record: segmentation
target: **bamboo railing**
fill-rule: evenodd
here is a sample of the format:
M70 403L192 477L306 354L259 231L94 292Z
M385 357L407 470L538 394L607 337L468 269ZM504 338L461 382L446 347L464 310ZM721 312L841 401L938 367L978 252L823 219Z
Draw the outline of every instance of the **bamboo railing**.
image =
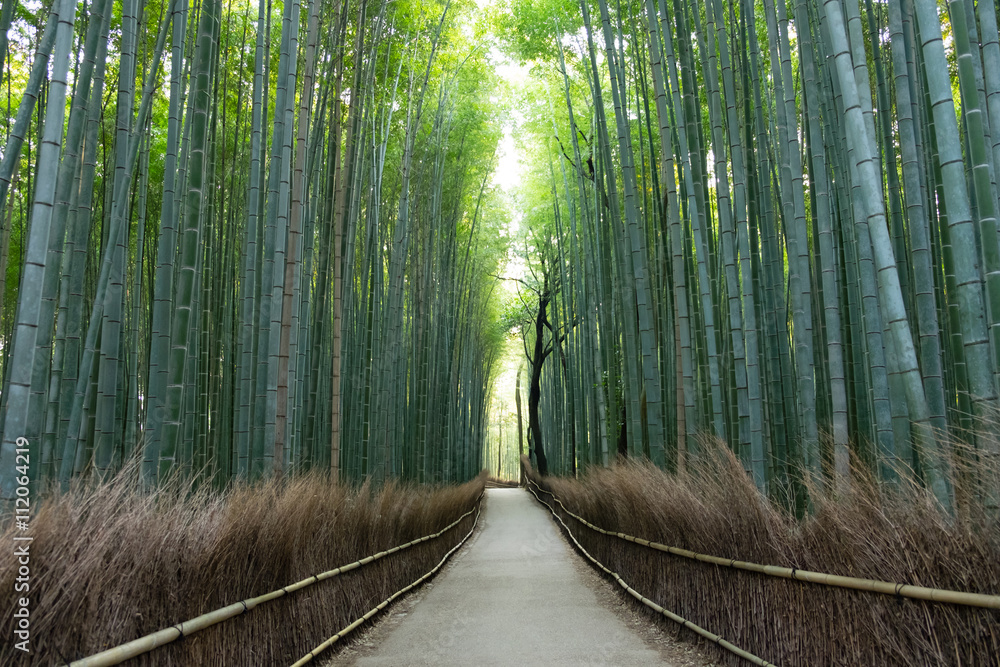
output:
M474 512L478 522L478 512L484 494L480 494L475 507L438 532L414 540L356 561L310 577L260 596L241 601L177 624L91 656L69 663L69 667L108 667L145 653L247 612L256 607L317 583L340 575L417 545L441 537ZM383 609L388 601L376 609ZM410 585L406 590L415 586L418 582ZM459 543L464 543L468 536Z
M609 531L593 524L571 511L550 491L546 490L531 482L540 490L551 496L567 514L585 526L597 532L670 554L715 565L759 573L771 576L831 586L935 602L994 609L1000 609L1000 595L983 594L933 588L869 579L830 574L792 568L761 564L702 554L613 531Z
M392 595L381 603L325 641L294 663L291 667L299 667L308 663L320 653L328 648L385 608L396 599L418 586L438 572L452 555L471 537L478 523L479 516L479 508L477 504L477 513L473 525L463 539L444 555L440 562L432 569L404 588Z
M596 559L581 545L572 532L553 507L541 499L531 487L533 486L550 495L559 502L552 492L543 489L529 479L528 489L541 504L545 505L562 526L579 551L597 567L610 576L627 592L643 604L664 616L680 624L725 649L761 667L777 667L776 665L742 649L721 637L668 610L641 594L624 581L619 574L609 569Z

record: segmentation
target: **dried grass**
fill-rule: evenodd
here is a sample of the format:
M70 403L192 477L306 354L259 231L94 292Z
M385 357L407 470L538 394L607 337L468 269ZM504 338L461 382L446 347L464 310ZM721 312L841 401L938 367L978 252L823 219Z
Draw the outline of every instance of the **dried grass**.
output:
M1000 594L1000 523L995 512L969 494L957 519L944 514L927 494L910 484L887 491L858 476L847 497L819 503L813 516L798 522L763 499L728 448L716 444L690 475L678 479L646 463L628 463L591 471L580 480L549 478L539 481L576 513L603 528L710 555L821 572L987 594ZM579 540L591 554L649 598L756 655L779 665L1000 665L1000 611L956 606L828 587L711 565L667 554L589 530L562 513ZM723 664L742 665L742 660L718 647L709 646ZM664 626L695 642L698 636L657 615Z
M199 491L175 484L151 494L138 492L132 475L124 474L108 484L78 488L45 501L31 523L31 656L26 656L11 645L14 604L0 608L0 665L54 664L81 658L199 615L266 592L437 531L473 507L485 483L485 476L461 486L415 487L391 483L379 489L338 485L321 475L307 475L287 482L237 486L222 494ZM472 526L471 515L444 536L279 599L129 662L135 665L287 665L433 567ZM13 591L16 567L11 548L0 549L0 590ZM11 525L0 527L0 544L14 545Z

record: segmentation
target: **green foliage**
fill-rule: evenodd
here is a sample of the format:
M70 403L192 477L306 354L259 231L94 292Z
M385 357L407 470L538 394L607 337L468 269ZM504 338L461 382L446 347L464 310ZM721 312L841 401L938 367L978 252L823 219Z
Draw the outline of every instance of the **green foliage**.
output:
M557 52L556 41L560 34L571 34L577 32L581 26L579 9L575 0L506 0L503 6L503 12L497 23L497 32L505 47L519 60L554 60Z

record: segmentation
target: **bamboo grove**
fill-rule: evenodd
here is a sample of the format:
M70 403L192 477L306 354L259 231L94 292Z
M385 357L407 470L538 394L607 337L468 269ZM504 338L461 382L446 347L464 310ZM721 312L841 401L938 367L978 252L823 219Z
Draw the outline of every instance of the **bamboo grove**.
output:
M501 27L509 53L533 63L521 141L533 145L530 183L523 197L529 245L550 249L533 260L538 283L552 284L551 330L538 329L561 358L542 369L543 442L552 472L572 473L579 466L606 464L618 455L645 456L671 470L683 471L709 435L729 442L762 492L801 512L809 506L809 492L839 494L849 487L854 463L890 484L916 476L946 509L954 506L957 486L995 506L996 492L954 472L997 464L995 429L1000 355L1000 250L996 219L1000 154L1000 50L994 1L953 0L939 7L934 0L642 0L614 3L567 0L513 0Z
M345 479L399 477L423 481L461 481L479 473L489 375L502 338L489 302L500 257L503 216L489 181L498 134L495 76L459 17L469 17L469 5L372 0L320 0L242 3L229 0L57 1L35 8L10 0L2 2L4 131L0 179L3 378L0 486L6 498L14 491L16 439L29 442L32 479L66 484L77 476L106 477L135 459L147 486L178 474L216 485L319 467Z

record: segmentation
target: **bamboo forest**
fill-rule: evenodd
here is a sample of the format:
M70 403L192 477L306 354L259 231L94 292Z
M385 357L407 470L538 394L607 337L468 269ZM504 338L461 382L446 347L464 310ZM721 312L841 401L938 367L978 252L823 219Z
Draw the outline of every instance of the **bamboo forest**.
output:
M134 457L148 486L176 472L216 485L319 468L345 479L465 480L487 463L490 400L511 339L523 357L527 448L542 473L570 474L623 457L644 457L671 471L683 471L709 436L728 442L762 493L794 505L850 484L852 460L888 484L913 475L950 508L960 479L966 494L996 494L975 481L976 468L995 460L1000 348L1000 245L997 224L1000 129L1000 46L993 2L910 0L635 2L615 6L571 0L510 0L509 5L374 0L246 3L172 0L31 4L3 2L3 153L0 165L2 400L1 486L8 498L14 489L16 439L27 441L32 482L109 476ZM517 190L496 183L503 135L514 133L521 152ZM521 63L520 82L498 75L498 64Z
M709 435L729 443L762 493L797 505L850 484L852 459L886 483L915 475L946 508L955 504L953 465L962 465L966 494L996 494L974 480L977 467L995 459L1000 349L1000 245L997 224L1000 129L1000 46L993 2L833 0L592 3L569 0L510 0L509 5L363 0L264 2L55 2L35 5L9 0L2 7L4 139L0 178L2 340L2 492L13 493L18 437L28 442L31 481L109 476L135 456L147 486L177 472L216 485L319 468L345 479L465 480L486 464L490 404L511 338L523 356L527 447L542 473L568 474L621 457L644 457L671 471L683 471ZM503 133L516 133L523 175L515 192L495 182ZM497 64L524 63L518 84L498 74Z
M0 664L110 665L138 655L138 665L301 665L435 574L472 537L441 578L478 566L456 602L423 605L449 589L444 582L406 604L448 610L446 640L371 664L569 664L646 664L626 631L577 601L532 562L571 571L581 555L617 590L597 613L627 603L712 655L697 663L663 654L648 664L997 665L1000 598L1000 34L993 0L0 0L0 587L12 602L0 606ZM514 613L522 641L491 644L466 627L512 628L492 608Z

